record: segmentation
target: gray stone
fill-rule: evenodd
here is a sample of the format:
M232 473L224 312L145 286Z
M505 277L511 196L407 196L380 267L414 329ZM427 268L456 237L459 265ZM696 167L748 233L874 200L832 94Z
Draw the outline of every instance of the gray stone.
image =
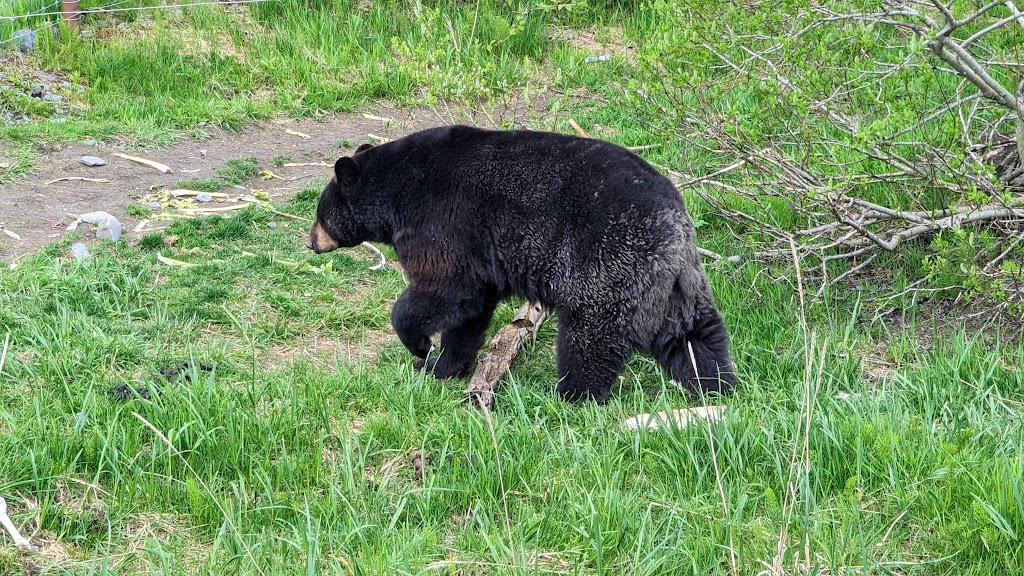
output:
M277 222L272 221L267 223L268 228L272 229L276 229L278 226Z
M205 127L207 124L207 122L205 121L200 121L199 123L198 121L198 126L201 127Z
M160 202L156 201L152 201L148 203L148 207L154 210L162 210L162 205Z
M51 102L59 102L63 100L62 96L48 93L43 96L44 101L45 100Z
M103 221L114 217L106 211L97 211L81 214L78 219L79 221L91 224L97 225Z
M97 239L105 240L116 241L121 237L122 231L122 227L120 222L115 217L111 216L110 218L99 223L97 227L96 235Z
M70 249L76 260L84 260L90 256L90 252L88 248L85 244L79 242L72 244Z
M207 150L205 149L201 149L199 152L201 157L205 157L207 154Z
M196 200L201 203L207 203L212 201L213 197L208 193L203 192L196 195Z
M41 98L43 95L44 87L40 85L36 85L31 88L31 96L35 98Z
M107 161L101 158L94 156L83 156L80 160L81 163L87 166L93 167L106 165Z
M88 146L95 146L97 143L97 141L93 139L86 139L83 143Z
M233 185L232 188L239 190L244 190L248 189L244 186L235 184L237 185Z
M23 28L14 32L13 41L20 51L27 52L35 48L36 42L36 32L29 28Z

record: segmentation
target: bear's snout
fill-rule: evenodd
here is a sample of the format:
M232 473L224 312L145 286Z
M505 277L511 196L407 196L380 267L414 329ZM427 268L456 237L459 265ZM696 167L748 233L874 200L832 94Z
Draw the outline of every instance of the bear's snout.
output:
M330 252L340 247L339 243L336 241L325 231L318 218L316 219L310 232L309 239L306 246L318 254Z

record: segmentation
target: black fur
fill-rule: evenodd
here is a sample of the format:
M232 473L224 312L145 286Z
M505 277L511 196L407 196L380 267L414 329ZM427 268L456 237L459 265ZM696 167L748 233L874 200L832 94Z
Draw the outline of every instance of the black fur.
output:
M337 160L334 177L322 193L310 246L320 252L370 241L393 244L410 284L393 307L392 323L402 343L415 355L425 360L433 333L441 332L442 355L424 364L442 379L466 374L472 365L498 302L515 295L544 304L558 316L558 391L567 398L604 400L634 351L652 354L675 379L690 389L726 391L736 383L726 327L714 303L694 239L694 227L674 186L640 157L611 143L547 132L483 130L459 125L425 130L383 145L359 148L353 157ZM699 378L695 376L687 344L691 344Z

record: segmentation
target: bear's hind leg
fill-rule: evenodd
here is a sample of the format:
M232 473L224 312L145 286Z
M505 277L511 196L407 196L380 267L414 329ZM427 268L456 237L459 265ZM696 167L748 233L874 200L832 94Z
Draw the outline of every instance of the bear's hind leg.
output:
M727 329L719 312L711 308L696 319L692 330L681 335L671 337L655 355L660 363L670 374L673 380L685 390L697 393L715 392L726 395L738 382L730 354ZM691 358L689 347L692 347L693 358ZM696 360L696 374L693 368Z
M624 337L605 328L611 324L606 321L579 321L560 313L557 346L557 354L559 381L557 391L567 400L576 402L591 399L601 403L606 401L613 385L620 374L624 371L632 351Z

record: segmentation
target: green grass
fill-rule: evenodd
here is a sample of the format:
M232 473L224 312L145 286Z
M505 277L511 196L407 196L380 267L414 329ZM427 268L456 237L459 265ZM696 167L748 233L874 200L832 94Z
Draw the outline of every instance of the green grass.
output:
M908 323L892 332L847 308L811 307L813 336L804 340L792 285L773 281L752 265L725 274L712 270L713 288L731 328L743 386L727 403L729 418L711 429L727 514L723 509L705 427L675 432L630 432L620 424L633 414L686 405L649 358L635 357L608 406L569 406L554 395L554 321L520 354L490 420L463 402L464 381L439 381L412 372L411 358L398 343L385 337L390 304L405 285L399 270L367 271L373 256L358 248L316 257L302 247L306 224L288 221L269 229L273 215L254 207L230 218L212 217L176 222L165 234L177 236L176 248L168 248L161 234L97 247L88 261L76 262L57 244L0 276L0 332L12 340L0 377L0 487L21 525L38 509L41 536L57 541L72 557L59 570L95 574L412 573L729 574L731 541L741 574L756 574L772 561L784 530L784 568L795 571L810 550L812 573L840 573L854 565L879 574L1010 574L1021 566L1020 535L1024 529L1020 345L992 342L954 332L923 352L914 343L929 327ZM107 391L118 384L143 385L162 365L209 362L216 370L170 385L154 400L115 400ZM314 184L283 210L309 215L319 190ZM434 460L421 479L409 465L409 454L423 450ZM170 268L156 260L156 250L195 265ZM0 548L0 566L17 566L23 560L8 548ZM501 306L494 327L510 319L515 302ZM333 266L321 275L291 262Z
M225 187L225 182L216 178L207 178L205 179L187 180L179 181L175 186L176 188L200 191L203 192L215 192Z
M227 160L225 167L216 170L227 185L237 185L247 178L254 176L259 172L259 161L257 157L253 156L249 156L242 159Z
M945 300L924 305L911 293L877 304L923 277L940 286L957 284L962 262L1002 251L986 234L945 235L880 260L883 280L837 287L806 308L807 332L802 329L796 274L789 264L708 265L714 293L730 327L743 387L725 402L730 416L716 425L675 432L629 432L620 424L631 415L687 405L649 358L635 357L607 406L568 406L554 395L554 319L517 358L489 420L463 402L464 381L438 381L412 372L412 358L387 334L390 306L405 285L399 270L368 271L373 256L359 248L316 257L303 248L308 225L252 207L231 218L208 217L176 222L164 232L93 247L93 258L77 263L63 241L0 273L0 338L10 333L10 347L0 370L0 488L19 526L37 526L51 556L27 558L0 546L0 574L19 573L26 561L68 574L762 574L779 557L785 574L1019 575L1024 564L1023 343L1000 335L998 319L981 335L943 317ZM382 100L444 108L449 101L487 108L524 92L537 104L536 126L568 131L570 116L598 137L637 147L654 163L699 175L722 168L723 158L687 136L684 123L695 109L719 116L736 135L760 144L795 126L812 143L830 134L801 98L780 100L774 87L754 75L736 77L714 52L742 59L745 48L763 48L807 9L803 2L781 2L775 11L699 1L481 2L372 2L279 0L235 12L206 7L123 17L129 32L56 40L42 35L33 62L88 87L67 104L78 111L61 123L13 96L0 106L23 106L37 121L1 128L8 181L32 168L34 143L90 137L134 145L164 145L206 123L232 128L275 114L319 116ZM826 94L858 67L904 57L888 31L854 28L816 28L814 40L787 47L783 63L812 88ZM873 89L855 93L868 141L948 96L952 80L925 66L884 83L886 107L875 106ZM743 253L756 229L729 223L689 189L684 194L703 247L725 254ZM164 383L154 399L117 400L107 393L113 386L149 384L160 367L194 361L215 364L214 373L193 370L191 382ZM176 187L212 192L258 174L257 159L228 161L215 178L179 182ZM903 205L948 203L933 190L868 187L867 197ZM826 171L854 157L785 143L780 147ZM616 43L610 62L583 63L600 48L571 38L585 32ZM320 189L313 184L281 209L310 218ZM421 479L408 460L426 450L434 461ZM940 122L917 136L941 141L954 131ZM491 330L510 319L518 302L502 305ZM783 207L771 208L777 220L796 225L799 217ZM192 264L168 267L156 253Z

